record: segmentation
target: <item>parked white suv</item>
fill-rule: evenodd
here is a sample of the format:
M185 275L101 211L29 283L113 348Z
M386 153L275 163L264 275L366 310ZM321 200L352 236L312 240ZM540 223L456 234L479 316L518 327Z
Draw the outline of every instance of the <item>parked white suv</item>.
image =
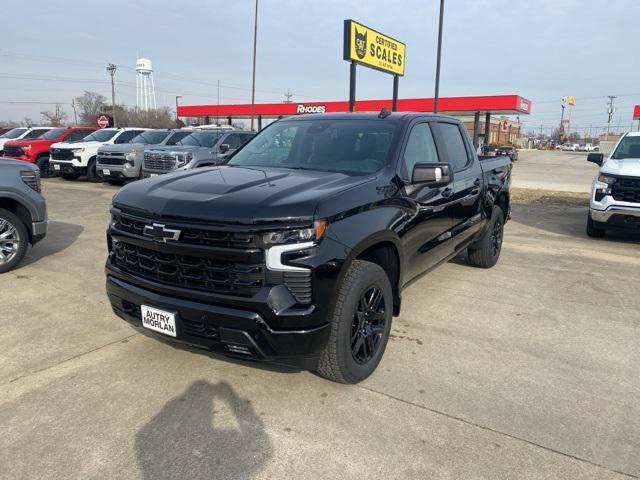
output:
M129 143L135 137L148 128L107 128L96 131L79 141L54 143L51 147L50 168L64 179L73 180L85 174L90 182L101 182L101 177L96 168L96 160L98 148L105 145Z
M18 127L4 133L4 134L0 136L0 155L2 155L4 148L4 144L9 141L15 140L30 139L38 138L39 137L48 131L55 127Z
M605 159L603 153L590 153L586 159L600 166L599 174L592 184L589 213L587 221L587 234L591 237L603 237L608 229L634 230L640 233L640 132L632 132L624 135L617 143L611 154Z

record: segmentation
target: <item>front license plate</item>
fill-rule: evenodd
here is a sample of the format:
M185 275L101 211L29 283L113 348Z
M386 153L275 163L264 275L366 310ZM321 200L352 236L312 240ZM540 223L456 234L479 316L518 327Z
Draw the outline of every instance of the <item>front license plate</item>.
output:
M53 165L54 169L55 170L60 170L60 166L59 164L55 164Z
M151 172L150 177L155 177L159 175L155 173L154 173L152 173Z
M148 306L142 305L141 308L142 323L145 328L170 336L175 337L177 336L176 329L176 319L175 321L176 314Z
M103 175L110 175L110 170L108 169L103 169L102 171Z

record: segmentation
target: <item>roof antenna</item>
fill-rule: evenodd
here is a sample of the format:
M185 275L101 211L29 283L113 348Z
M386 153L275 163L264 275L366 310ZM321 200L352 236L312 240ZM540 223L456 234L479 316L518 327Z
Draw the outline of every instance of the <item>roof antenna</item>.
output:
M378 116L378 118L383 119L389 116L391 113L386 107L382 107L382 108Z

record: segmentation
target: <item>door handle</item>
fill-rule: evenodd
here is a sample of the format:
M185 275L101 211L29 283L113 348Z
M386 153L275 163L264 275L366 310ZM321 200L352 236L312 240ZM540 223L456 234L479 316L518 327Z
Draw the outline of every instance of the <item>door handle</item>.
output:
M450 188L445 188L441 193L441 194L443 198L448 198L452 196L453 194L453 190Z
M476 187L481 185L481 180L480 178L476 178L473 184L475 187L476 185Z

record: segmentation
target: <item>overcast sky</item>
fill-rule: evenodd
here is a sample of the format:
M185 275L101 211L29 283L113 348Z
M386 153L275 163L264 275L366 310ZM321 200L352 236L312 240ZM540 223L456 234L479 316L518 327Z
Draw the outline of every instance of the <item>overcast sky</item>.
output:
M117 102L135 105L135 59L143 55L153 61L158 104L173 106L178 94L183 104L216 103L216 80L221 82L221 103L249 103L254 0L182 0L178 1L112 0L106 2L71 0L35 0L3 2L0 50L0 120L40 119L39 111L53 106L17 102L57 102L66 103L87 89L111 96L105 64L117 63ZM559 124L560 98L574 94L577 103L572 112L572 131L606 123L606 95L618 95L613 125L630 128L633 104L640 104L640 73L638 21L640 14L640 0L446 0L441 85L441 96L517 94L533 100L533 114L523 119L527 129L552 128ZM257 101L282 101L287 88L294 94L293 101L344 100L348 97L348 64L342 60L342 20L352 18L407 43L405 77L400 80L400 97L433 97L439 0L260 0L258 34ZM391 96L392 76L362 68L358 69L358 99Z

